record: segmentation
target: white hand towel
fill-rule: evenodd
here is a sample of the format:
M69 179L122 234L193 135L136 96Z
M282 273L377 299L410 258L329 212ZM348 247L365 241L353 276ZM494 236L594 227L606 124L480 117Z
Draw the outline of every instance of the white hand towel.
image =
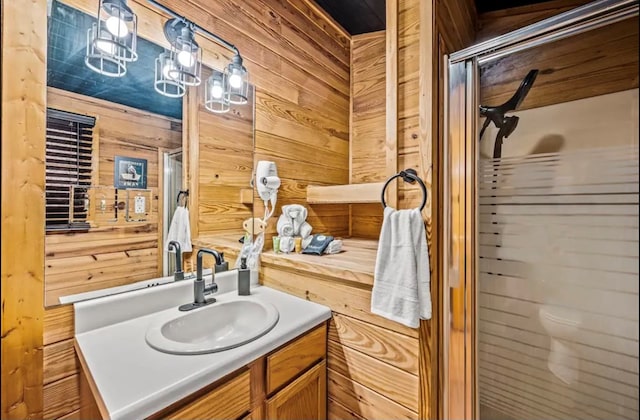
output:
M420 211L416 209L408 210L396 210L387 206L384 211L384 217L380 237L375 269L371 308L372 313L379 315L412 328L418 328L420 319L431 319L431 307L429 257L424 224Z
M282 206L282 214L286 216L290 219L293 226L293 230L294 232L292 236L299 235L301 226L306 220L308 212L304 206L297 204L288 205Z
M294 235L294 231L293 224L290 218L284 214L281 214L277 222L277 226L276 228L279 236L284 237L291 237Z
M165 247L168 251L168 243L173 240L179 242L181 247L181 252L191 252L192 248L190 230L189 212L187 208L179 206L175 210L168 233ZM173 249L169 252L175 252Z

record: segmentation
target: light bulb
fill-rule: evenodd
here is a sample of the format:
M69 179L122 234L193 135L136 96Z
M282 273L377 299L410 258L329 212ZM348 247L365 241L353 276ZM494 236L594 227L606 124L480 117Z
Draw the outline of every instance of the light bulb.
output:
M195 62L194 54L190 53L192 52L188 50L184 50L179 53L177 57L178 61L182 66L189 67L189 68L193 66Z
M173 61L168 61L164 66L162 71L165 78L174 80L174 76L173 78L170 73L171 71L176 69L176 67Z
M212 97L218 99L222 98L223 92L222 86L221 86L219 82L215 82L211 88L211 93Z
M121 19L115 16L110 16L106 21L106 26L109 31L114 35L118 37L122 38L128 35L129 30L125 22Z
M229 81L230 86L237 89L241 87L242 85L242 78L239 74L235 73L230 76Z
M109 55L114 55L116 51L116 47L113 42L101 39L96 39L95 44L96 48L105 53Z

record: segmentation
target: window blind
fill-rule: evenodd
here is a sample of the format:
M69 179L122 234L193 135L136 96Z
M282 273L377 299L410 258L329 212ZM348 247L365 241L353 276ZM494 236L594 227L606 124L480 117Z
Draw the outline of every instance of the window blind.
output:
M86 192L92 181L93 128L95 127L95 118L48 108L47 113L46 142L46 180L45 184L46 200L46 231L84 230L88 229L86 205Z

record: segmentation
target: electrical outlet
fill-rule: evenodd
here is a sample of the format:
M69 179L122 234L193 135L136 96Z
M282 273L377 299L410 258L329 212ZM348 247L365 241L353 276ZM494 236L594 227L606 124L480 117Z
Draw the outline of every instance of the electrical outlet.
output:
M146 212L146 200L144 196L138 196L134 197L134 213L137 214L145 214Z

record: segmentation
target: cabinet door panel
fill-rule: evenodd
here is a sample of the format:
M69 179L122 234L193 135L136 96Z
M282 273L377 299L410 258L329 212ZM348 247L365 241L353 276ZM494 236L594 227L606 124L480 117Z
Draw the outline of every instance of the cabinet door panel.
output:
M273 397L266 402L267 420L303 420L326 419L326 363L324 360L279 392Z

